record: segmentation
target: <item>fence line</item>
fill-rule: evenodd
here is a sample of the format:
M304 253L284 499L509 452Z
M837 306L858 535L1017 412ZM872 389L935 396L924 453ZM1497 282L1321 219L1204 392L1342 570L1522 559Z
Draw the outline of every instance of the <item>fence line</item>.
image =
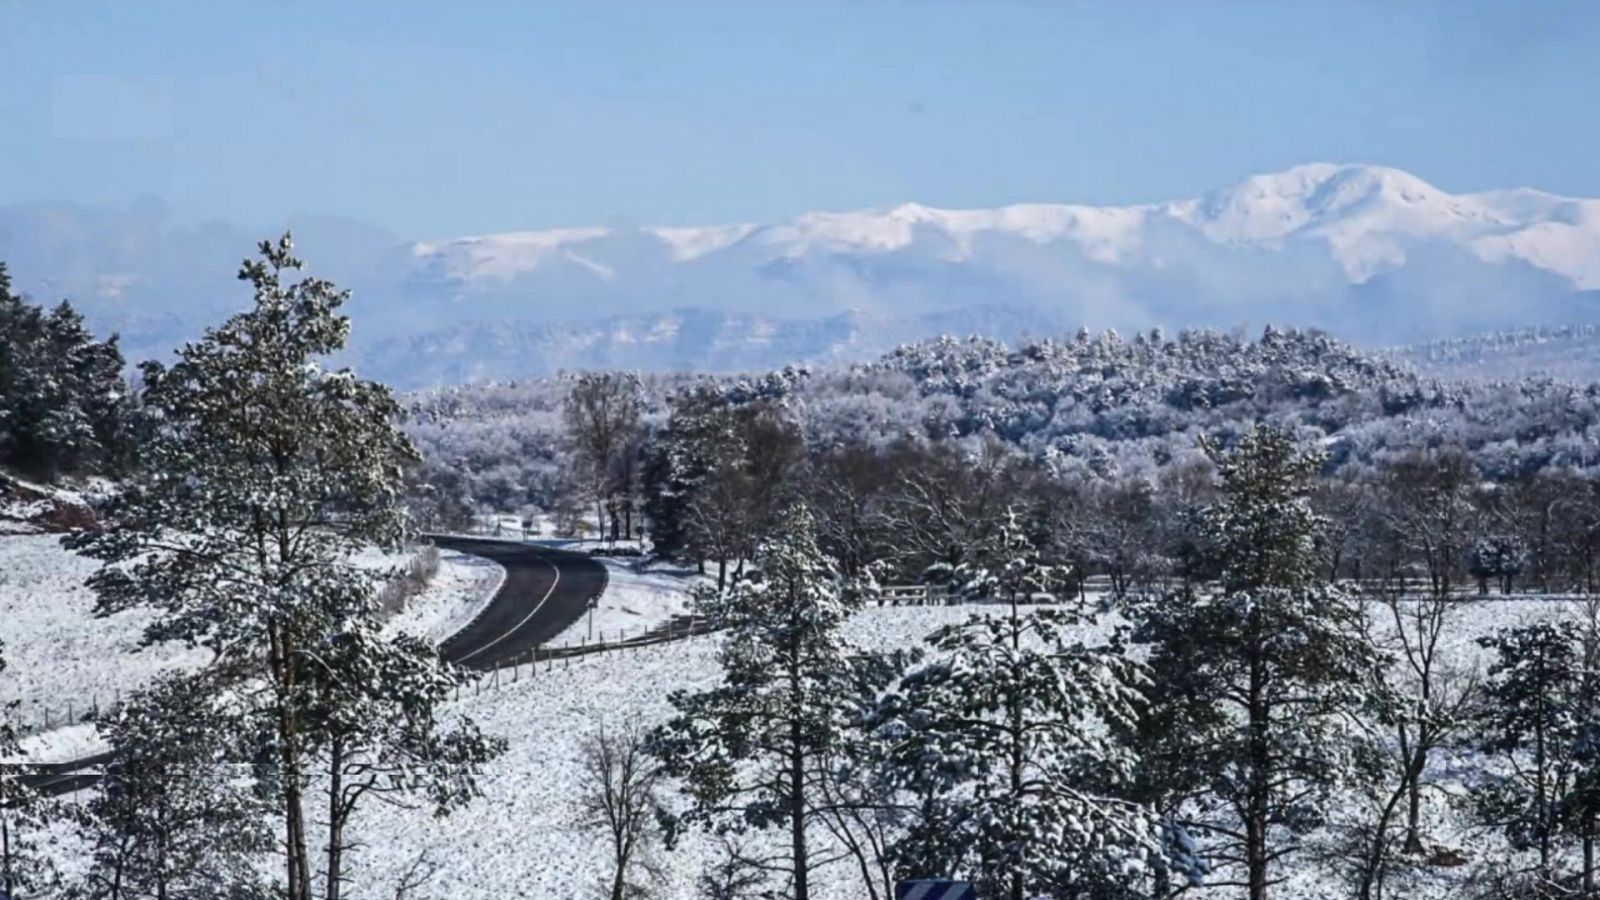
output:
M7 717L19 736L33 735L72 725L99 721L103 715L112 711L120 704L122 693L120 688L103 694L97 691L91 693L88 700L68 699L55 705L45 702L24 700L15 706Z

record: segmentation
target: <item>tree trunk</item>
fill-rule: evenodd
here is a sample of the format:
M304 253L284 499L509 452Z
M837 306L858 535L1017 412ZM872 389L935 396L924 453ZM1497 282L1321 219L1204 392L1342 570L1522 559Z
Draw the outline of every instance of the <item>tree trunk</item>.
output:
M279 688L278 726L280 746L279 760L285 822L286 900L311 900L309 861L306 839L300 766L298 724L293 704L295 682L293 668L293 651L291 639L281 628L273 627L272 632L272 664L278 676Z
M1421 837L1421 809L1422 775L1425 770L1428 752L1427 747L1421 744L1422 738L1419 734L1419 744L1408 764L1407 785L1407 819L1404 846L1405 853L1420 854L1424 849Z
M327 866L325 900L340 900L342 880L342 837L346 819L341 809L343 746L339 738L335 737L331 740L328 752L329 757Z
M4 816L0 814L0 886L7 896L13 896L15 887L13 877L11 844L9 830L9 820ZM3 786L4 779L0 776L0 786ZM2 790L0 792L0 800L4 799Z
M798 652L791 657L789 678L791 686L789 783L789 810L793 875L793 900L809 900L809 865L805 826L805 778L804 733L802 719L803 700L801 694Z
M1245 822L1246 838L1246 858L1249 900L1266 900L1268 893L1268 853L1267 842L1269 818L1270 790L1269 710L1265 694L1265 675L1262 662L1253 657L1250 661L1250 676L1248 694L1250 772Z
M157 829L155 836L156 852L155 869L156 891L156 900L167 900L168 893L166 863L166 827L162 826Z
M1012 802L1021 804L1023 792L1024 759L1023 752L1023 717L1018 686L1021 682L1019 668L1021 627L1017 596L1013 590L1008 598L1010 607L1012 656L1010 679L1011 685L1007 714L1009 731L1009 779ZM1010 877L1010 900L1025 900L1024 872L1018 864Z
M1540 873L1547 877L1551 874L1552 850L1550 829L1551 817L1548 807L1548 794L1546 784L1546 762L1545 724L1549 711L1541 708L1535 722L1535 803L1539 818L1538 835L1540 866ZM1542 652L1538 667L1542 672L1546 664Z
M1407 783L1402 783L1391 795L1384 807L1375 826L1373 838L1362 870L1358 893L1358 900L1376 900L1381 897L1386 853L1386 835L1396 808L1407 792L1409 773L1409 768L1405 779Z
M1596 885L1595 868L1595 817L1586 814L1583 825L1582 850L1582 878L1583 892L1586 897L1594 894Z

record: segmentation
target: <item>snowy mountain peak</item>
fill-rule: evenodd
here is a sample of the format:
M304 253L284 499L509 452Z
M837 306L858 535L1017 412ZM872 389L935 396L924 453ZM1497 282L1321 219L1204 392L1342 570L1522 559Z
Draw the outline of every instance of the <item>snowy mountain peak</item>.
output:
M519 231L404 244L370 228L295 228L305 259L353 292L351 310L367 371L413 385L424 371L444 379L492 373L506 378L566 366L766 367L864 352L865 347L944 332L1010 337L1089 328L1218 327L1267 322L1326 328L1343 337L1385 344L1502 328L1600 321L1600 200L1575 199L1524 188L1453 194L1400 169L1371 165L1315 163L1252 176L1198 196L1157 204L1109 206L1043 202L961 210L910 202L842 211L813 211L762 223L644 227L617 225ZM0 207L0 252L22 289L42 298L71 297L101 330L117 330L134 353L162 353L226 311L238 254L255 236L226 230L185 231L135 213Z
M968 261L984 247L1015 243L1054 247L1109 266L1145 265L1152 233L1179 226L1214 244L1275 250L1294 240L1322 247L1355 284L1404 265L1409 249L1421 242L1445 241L1491 263L1518 262L1558 275L1578 289L1600 288L1600 201L1573 200L1524 188L1454 196L1403 170L1377 165L1313 163L1248 178L1200 196L1159 205L1115 207L1037 203L982 209L944 209L914 203L839 212L813 211L771 224L640 229L639 234L658 244L663 263L704 263L729 253L744 266L822 258L870 257L907 252L950 262ZM416 245L412 250L430 272L470 282L477 279L501 280L543 267L579 265L604 278L626 274L609 261L605 241L619 237L613 228L571 228L470 238Z

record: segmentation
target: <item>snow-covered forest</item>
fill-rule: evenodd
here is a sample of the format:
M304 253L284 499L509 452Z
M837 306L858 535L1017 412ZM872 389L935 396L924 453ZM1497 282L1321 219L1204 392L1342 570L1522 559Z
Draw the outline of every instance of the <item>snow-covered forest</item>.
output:
M929 340L857 366L724 377L608 372L400 394L328 364L351 330L337 286L303 274L286 237L243 264L254 305L125 383L115 342L90 337L68 308L49 314L0 284L0 521L30 534L0 559L40 558L0 578L0 610L61 577L84 627L136 615L147 653L169 653L92 724L99 777L64 797L40 790L45 740L0 715L0 886L10 898L396 898L533 896L889 899L902 878L960 877L988 898L1595 897L1600 833L1600 385L1545 378L1445 380L1316 332L1079 334L1013 347L982 338ZM430 534L487 528L517 541L538 533L613 559L605 616L650 616L666 639L502 678L442 661L440 621L459 624L471 603L436 597L440 618L395 629L382 573L357 558ZM8 657L48 670L52 654L12 642L58 640L61 618L48 631L0 621L0 680ZM78 516L36 512L93 484Z

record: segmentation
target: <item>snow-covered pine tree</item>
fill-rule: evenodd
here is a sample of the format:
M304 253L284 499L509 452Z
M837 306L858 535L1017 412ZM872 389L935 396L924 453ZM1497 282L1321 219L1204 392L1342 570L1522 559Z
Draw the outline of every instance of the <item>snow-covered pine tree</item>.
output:
M929 662L911 671L885 698L878 716L878 736L888 744L887 763L916 808L915 821L895 852L903 877L965 877L978 883L983 897L1140 897L1156 890L1171 876L1157 821L1148 809L1130 799L1137 762L1131 740L1138 718L1144 674L1115 641L1095 642L1084 637L1092 617L1065 606L1028 606L1041 594L1065 585L1064 572L1042 560L1014 512L972 562L957 570L959 590L972 599L1006 604L1003 614L981 613L929 635Z
M1482 647L1495 653L1482 688L1484 696L1476 735L1478 748L1490 759L1489 778L1474 787L1473 799L1484 822L1503 830L1514 848L1535 854L1528 896L1545 896L1537 891L1554 887L1563 877L1562 852L1593 818L1594 795L1588 788L1589 770L1595 763L1593 724L1584 690L1589 687L1579 629L1574 621L1545 621L1505 629L1477 640Z
M48 479L60 474L107 469L122 461L127 392L122 377L123 360L115 338L97 342L85 326L82 316L66 302L47 312L11 291L8 274L0 263L0 463Z
M447 729L438 719L437 711L461 681L461 673L440 659L431 644L410 635L383 636L372 618L367 616L334 635L302 673L314 700L307 718L308 731L319 753L326 833L322 900L341 900L347 887L346 863L352 848L346 830L363 801L370 799L395 805L431 804L435 815L443 816L480 795L475 781L481 766L504 751L504 740L483 735L473 722L466 719Z
M249 758L248 726L231 692L217 684L213 674L176 675L129 698L103 728L115 755L97 791L78 815L78 831L91 848L89 868L73 895L98 900L128 900L150 897L190 900L265 898L268 894L254 857L271 850L270 806L256 789Z
M1332 791L1351 776L1359 743L1351 739L1341 717L1363 711L1378 657L1364 637L1358 603L1320 576L1317 540L1321 525L1307 498L1322 457L1299 449L1289 433L1265 425L1244 436L1232 452L1212 452L1220 478L1221 499L1204 512L1202 545L1215 555L1221 582L1212 590L1170 592L1141 604L1137 640L1151 645L1150 706L1143 721L1144 781L1154 800L1205 840L1204 853L1219 866L1235 864L1250 900L1264 900L1276 878L1273 868L1297 849L1295 839L1323 819Z
M808 900L818 853L813 834L822 800L814 785L840 738L850 690L852 659L839 631L860 600L818 547L810 511L798 504L787 510L771 537L758 549L753 569L723 592L706 591L698 599L699 611L726 628L719 658L725 671L722 684L701 693L676 692L671 699L677 714L651 737L651 748L669 776L681 779L690 808L668 833L688 824L715 829L784 829L787 846L765 872L787 878L784 896Z
M23 762L14 722L17 701L0 705L0 895L15 900L47 896L57 883L57 872L49 855L41 852L38 843L39 832L49 819L49 806L24 780L36 770ZM0 674L8 667L4 657L4 642L0 640Z
M261 259L245 261L239 276L254 285L255 305L180 350L174 365L144 364L142 464L109 511L114 526L71 542L110 564L92 579L104 612L148 604L163 612L146 633L149 640L179 639L210 648L249 701L258 740L251 757L262 761L282 822L283 900L310 900L313 876L305 795L324 734L317 724L333 713L321 705L346 697L318 690L317 668L343 635L368 633L373 626L376 574L353 565L353 553L370 544L395 548L404 530L402 469L416 454L395 423L400 410L386 387L323 366L322 360L345 346L350 322L338 312L348 295L325 280L310 277L286 284L285 274L301 268L287 236L260 245ZM383 658L358 658L339 665L338 678L361 681L385 676Z

